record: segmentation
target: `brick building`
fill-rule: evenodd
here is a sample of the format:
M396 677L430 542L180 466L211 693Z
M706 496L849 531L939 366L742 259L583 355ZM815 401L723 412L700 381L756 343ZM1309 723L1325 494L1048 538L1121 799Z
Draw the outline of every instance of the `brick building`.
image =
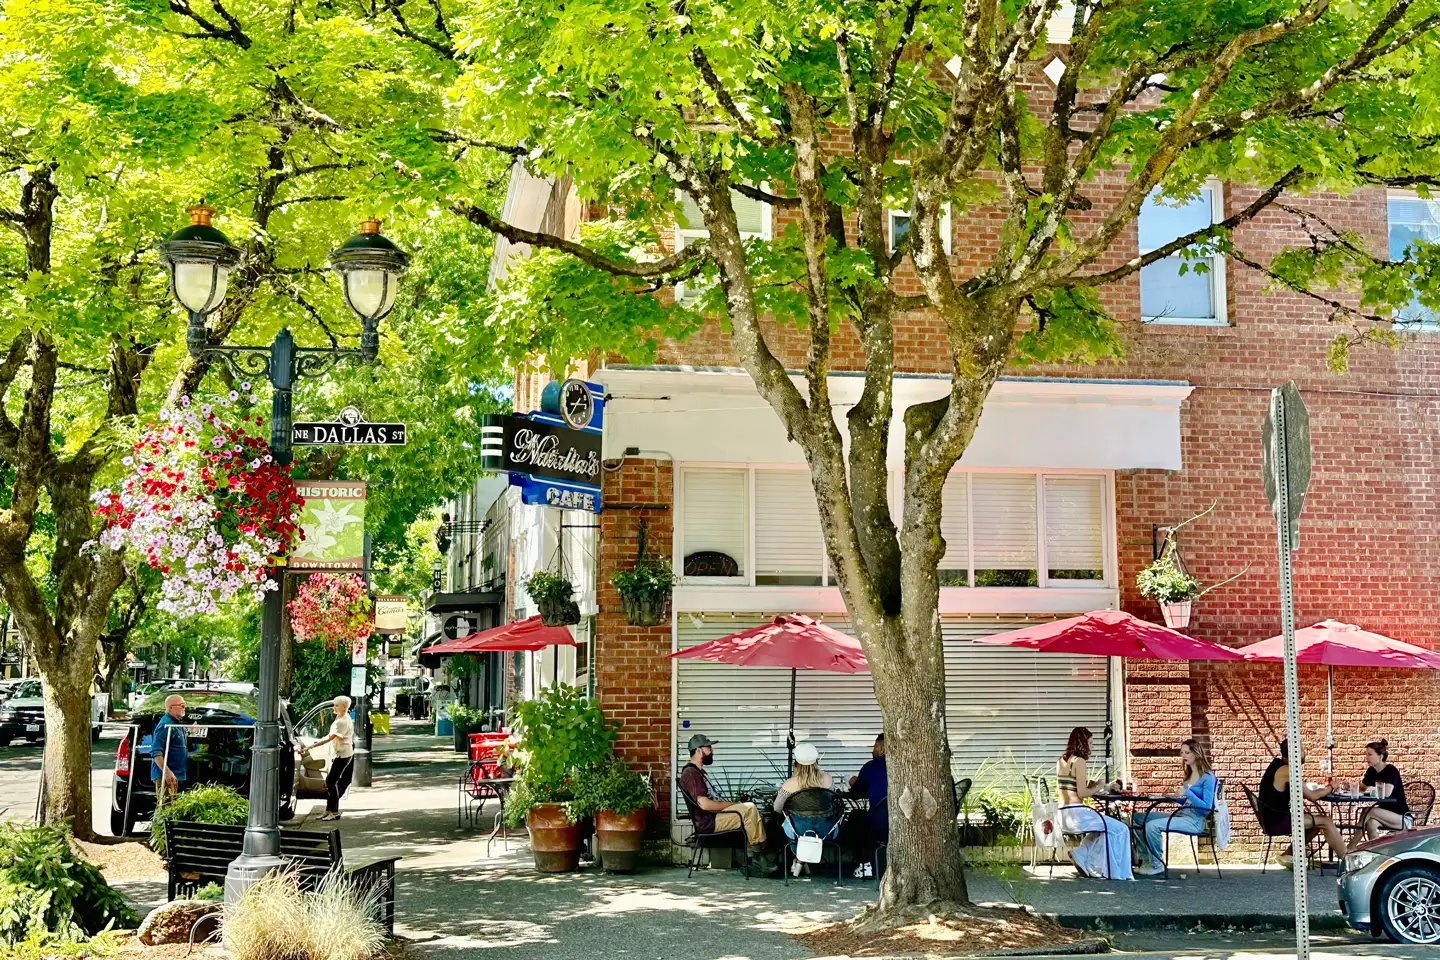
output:
M1270 286L1243 264L1215 262L1208 274L1185 274L1163 261L1105 290L1128 347L1124 363L1016 371L996 386L971 446L947 486L941 614L946 634L948 709L956 776L1014 777L1052 767L1071 725L1113 730L1113 759L1148 788L1178 780L1178 743L1191 735L1209 743L1220 777L1254 786L1284 729L1281 668L1261 665L1129 663L973 646L968 640L1027 622L1117 606L1158 621L1160 612L1137 595L1134 576L1154 558L1157 530L1201 514L1178 539L1186 565L1205 585L1235 578L1197 602L1189 633L1233 646L1265 639L1280 631L1275 531L1261 483L1260 431L1272 386L1296 379L1310 411L1315 466L1295 563L1297 623L1336 618L1430 648L1440 644L1433 604L1440 582L1436 485L1439 344L1424 327L1404 335L1399 350L1357 350L1344 375L1327 368L1327 349L1337 333L1324 303ZM684 342L667 344L652 367L611 364L580 371L608 392L603 511L598 517L518 505L513 493L496 504L455 502L455 510L505 517L508 567L511 580L559 560L583 592L582 648L531 663L525 690L557 677L586 683L620 729L619 752L667 784L683 761L683 742L698 731L720 740L716 766L732 785L777 779L784 761L789 674L667 659L669 653L788 611L817 615L843 627L844 607L830 581L804 461L737 363L724 333L714 324ZM1359 779L1365 741L1385 736L1405 777L1440 783L1440 676L1429 672L1339 670L1335 674L1336 776ZM818 742L828 769L848 776L865 757L880 721L866 678L816 674L800 678L797 735ZM634 560L642 524L650 551L669 555L679 573L694 552L723 553L735 562L734 576L682 576L667 624L652 629L627 625L608 577ZM1384 252L1440 225L1440 204L1374 190L1296 200ZM1255 197L1250 188L1214 183L1182 209L1153 204L1107 258L1117 264L1190 230L1196 218L1223 218ZM920 312L897 323L896 421L905 406L946 391L938 322ZM569 234L579 214L566 186L516 176L506 207L513 223ZM1306 240L1293 215L1272 210L1237 230L1236 246L1261 259ZM1326 690L1322 668L1300 668L1307 755L1323 755ZM839 412L858 391L859 348L846 328L835 342L832 393ZM954 260L980 262L995 237L983 217L951 224ZM769 342L790 369L803 367L804 334L776 329ZM786 213L756 208L741 217L760 236L780 231ZM1237 786L1227 791L1240 836L1255 829ZM536 408L541 378L520 378L515 409ZM514 591L514 616L529 614L523 591ZM682 220L675 243L697 233Z

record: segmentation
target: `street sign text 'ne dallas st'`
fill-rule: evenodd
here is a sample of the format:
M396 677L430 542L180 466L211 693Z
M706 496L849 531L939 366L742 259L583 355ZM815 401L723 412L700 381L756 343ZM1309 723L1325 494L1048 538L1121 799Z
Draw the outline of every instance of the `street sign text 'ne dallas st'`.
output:
M292 427L292 444L296 446L323 445L376 446L404 445L406 441L406 423L371 423L365 421L356 407L345 407L333 422L295 422Z

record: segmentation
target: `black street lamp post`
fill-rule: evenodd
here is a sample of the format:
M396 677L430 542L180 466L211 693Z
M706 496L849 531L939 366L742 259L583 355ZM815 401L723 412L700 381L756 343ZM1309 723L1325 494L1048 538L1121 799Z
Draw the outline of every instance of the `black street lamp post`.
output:
M220 361L239 377L266 377L272 386L271 455L281 466L292 462L292 391L296 377L319 377L341 360L373 362L379 351L379 323L393 308L397 283L409 258L379 233L379 220L364 220L360 233L330 254L330 265L340 276L346 302L363 323L359 348L297 348L289 329L281 329L269 347L211 344L204 319L223 304L229 273L240 260L240 252L211 222L214 210L202 204L187 209L193 222L158 247L169 269L172 293L188 314L186 342L189 355L196 360ZM263 603L257 719L252 759L247 825L241 856L229 865L225 887L226 900L233 902L253 883L283 865L279 855L279 782L280 770L279 705L280 640L284 610L283 569L275 566L267 575L282 587L267 593Z

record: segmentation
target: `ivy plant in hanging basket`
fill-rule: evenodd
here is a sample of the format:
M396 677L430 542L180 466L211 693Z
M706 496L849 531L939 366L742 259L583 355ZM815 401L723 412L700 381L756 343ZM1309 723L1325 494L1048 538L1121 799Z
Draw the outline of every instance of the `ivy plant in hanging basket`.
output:
M666 608L675 580L673 569L666 559L654 557L642 557L631 571L622 570L612 576L611 583L619 592L627 622L633 626L657 626L665 621Z
M574 586L565 576L538 570L524 581L523 585L538 609L543 623L548 626L563 626L577 624L581 621L578 603L573 599Z
M1173 629L1183 629L1189 625L1193 603L1203 592L1198 581L1182 569L1168 553L1153 562L1137 576L1137 585L1142 596L1159 604L1167 626Z

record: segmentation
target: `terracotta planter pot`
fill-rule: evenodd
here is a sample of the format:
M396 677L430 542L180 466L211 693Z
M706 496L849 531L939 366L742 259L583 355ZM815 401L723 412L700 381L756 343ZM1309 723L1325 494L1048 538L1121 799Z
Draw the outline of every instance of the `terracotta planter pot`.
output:
M597 853L606 872L628 873L634 870L640 854L647 823L648 808L643 808L626 815L620 815L608 810L600 811L596 816Z
M535 866L538 871L548 873L570 872L578 869L580 853L583 845L582 826L568 822L562 803L539 804L527 812L526 821L530 836Z

